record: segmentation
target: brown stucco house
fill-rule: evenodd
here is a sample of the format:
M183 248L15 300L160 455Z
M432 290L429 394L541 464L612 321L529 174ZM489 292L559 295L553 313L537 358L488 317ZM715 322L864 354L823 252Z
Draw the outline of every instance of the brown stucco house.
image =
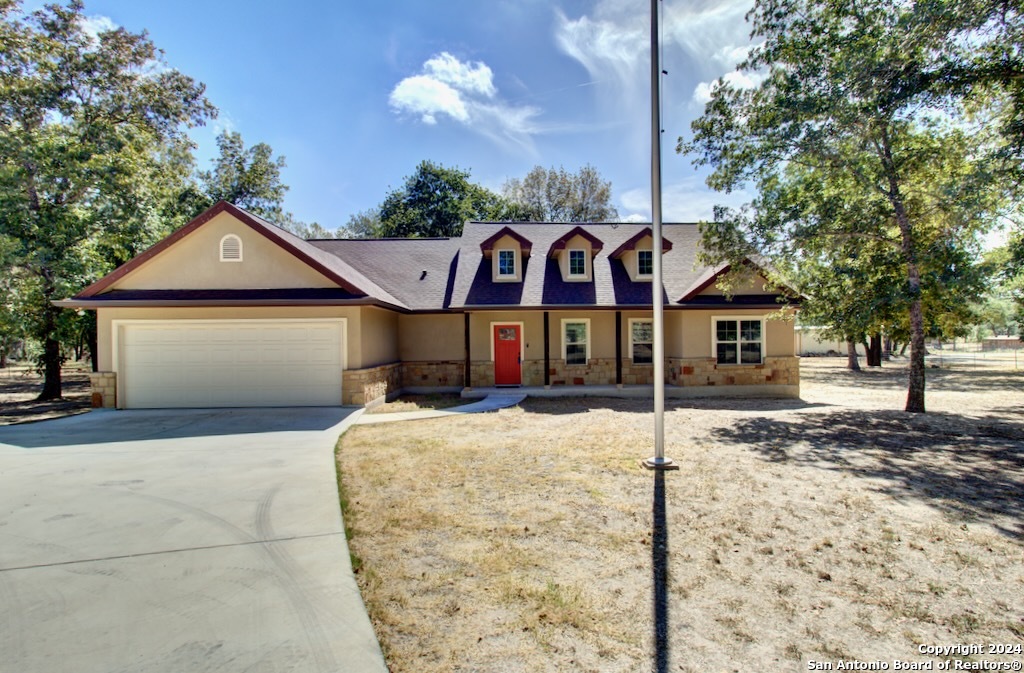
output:
M97 311L99 372L92 376L95 402L117 408L369 404L404 390L479 390L498 386L519 386L587 393L653 383L651 311L652 238L649 224L467 223L459 239L305 240L223 201L132 260L59 305ZM689 396L716 394L798 396L799 376L792 321L774 318L781 305L751 264L750 280L727 297L714 286L724 271L696 265L699 235L695 224L665 224L663 230L666 395Z

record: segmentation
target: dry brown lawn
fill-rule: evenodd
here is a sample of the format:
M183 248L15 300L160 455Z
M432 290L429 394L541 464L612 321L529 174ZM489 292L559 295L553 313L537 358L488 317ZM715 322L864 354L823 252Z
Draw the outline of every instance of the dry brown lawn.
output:
M841 359L803 360L802 400L698 400L667 403L665 452L683 467L660 478L637 465L652 452L653 419L650 402L607 399L527 400L519 407L488 414L353 428L339 442L340 470L360 587L392 672L469 671L803 671L811 661L913 661L959 658L922 656L918 646L1024 642L1024 373L997 369L929 370L929 415L903 414L904 373L898 366L855 374L844 371ZM960 657L975 660L1024 660L1023 655Z
M63 399L41 402L35 401L42 388L42 378L31 368L23 366L0 369L0 425L7 425L44 420L82 413L92 408L88 371L78 366L70 366L62 369L62 381Z

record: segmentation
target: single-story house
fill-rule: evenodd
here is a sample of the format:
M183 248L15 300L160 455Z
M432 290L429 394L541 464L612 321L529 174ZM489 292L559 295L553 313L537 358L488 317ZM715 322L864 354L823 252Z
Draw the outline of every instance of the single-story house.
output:
M59 306L97 311L99 372L93 375L94 403L121 408L240 406L366 405L403 390L459 390L509 386L627 386L652 383L652 233L650 225L468 222L459 238L429 239L306 240L223 201ZM727 298L715 285L724 271L696 265L699 235L695 224L667 224L663 226L666 390L689 394L716 393L798 395L799 373L792 320L774 319L781 305L751 264L750 281Z

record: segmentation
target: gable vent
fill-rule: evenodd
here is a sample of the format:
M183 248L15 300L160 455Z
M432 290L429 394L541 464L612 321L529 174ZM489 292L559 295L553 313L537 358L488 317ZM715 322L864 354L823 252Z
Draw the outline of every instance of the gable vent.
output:
M227 235L221 239L220 246L220 260L223 262L238 262L242 261L242 244L240 239L234 235Z

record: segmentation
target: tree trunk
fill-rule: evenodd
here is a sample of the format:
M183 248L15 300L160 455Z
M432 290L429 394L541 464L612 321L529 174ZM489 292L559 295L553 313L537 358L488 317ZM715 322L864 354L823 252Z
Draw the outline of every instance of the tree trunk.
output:
M913 233L900 188L900 178L893 158L887 127L882 126L880 135L883 166L889 182L888 198L893 208L901 239L901 250L907 270L907 287L911 302L909 310L910 334L910 345L911 349L907 399L905 411L916 413L925 413L925 338L921 296L921 279Z
M870 336L870 343L866 352L867 365L870 367L882 367L882 341L880 333Z
M37 400L41 401L58 399L62 398L61 371L62 358L57 330L57 321L60 309L54 306L50 302L56 292L50 283L44 283L44 296L47 303L44 313L44 350L43 355L44 377L43 388Z
M99 372L98 359L98 330L96 318L97 312L91 312L92 318L89 323L87 334L87 343L91 364L91 371L95 372Z
M851 340L847 341L848 357L848 361L847 368L853 371L861 371L861 370L856 349L856 343Z

